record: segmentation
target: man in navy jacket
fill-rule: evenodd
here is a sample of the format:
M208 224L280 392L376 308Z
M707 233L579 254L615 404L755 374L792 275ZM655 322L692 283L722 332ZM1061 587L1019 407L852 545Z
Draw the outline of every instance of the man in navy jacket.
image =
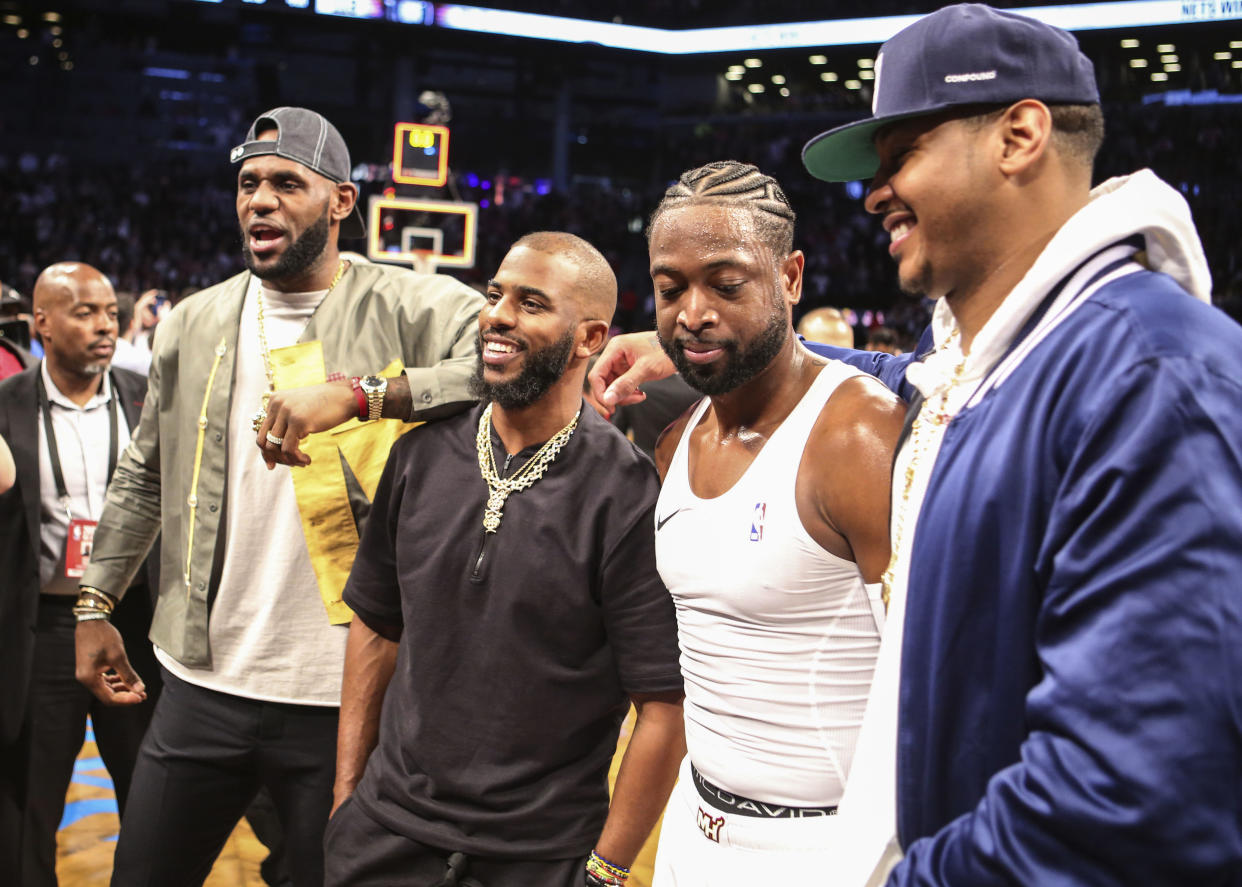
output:
M891 606L867 714L841 810L841 862L832 883L846 885L1129 885L1242 884L1242 507L1242 331L1206 303L1211 282L1188 209L1179 194L1146 171L1091 187L1092 160L1103 136L1094 71L1069 34L1017 15L964 4L929 15L886 42L878 58L874 117L818 136L803 151L808 170L827 181L871 180L866 208L882 217L903 288L938 299L929 340L898 382L912 398L909 429L895 460L891 525L895 556L885 580ZM625 366L604 356L596 370L606 378Z

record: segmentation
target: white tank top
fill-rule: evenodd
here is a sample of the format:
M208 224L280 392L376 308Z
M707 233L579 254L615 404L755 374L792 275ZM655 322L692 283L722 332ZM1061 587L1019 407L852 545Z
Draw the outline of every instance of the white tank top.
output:
M729 491L710 500L697 497L689 486L687 443L711 401L705 398L695 409L672 459L656 508L658 569L676 604L684 681L686 737L690 759L706 779L733 793L772 803L799 806L836 805L843 791L865 707L879 644L876 621L857 565L825 551L805 530L796 508L795 485L804 447L826 401L842 382L861 373L839 362L829 361L800 401Z

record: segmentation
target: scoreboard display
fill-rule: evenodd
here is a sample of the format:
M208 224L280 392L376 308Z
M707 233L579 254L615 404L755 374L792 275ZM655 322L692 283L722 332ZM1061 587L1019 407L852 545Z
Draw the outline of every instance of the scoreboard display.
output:
M413 123L397 123L394 129L394 143L392 167L392 179L397 183L439 187L445 184L448 174L449 129L445 126Z

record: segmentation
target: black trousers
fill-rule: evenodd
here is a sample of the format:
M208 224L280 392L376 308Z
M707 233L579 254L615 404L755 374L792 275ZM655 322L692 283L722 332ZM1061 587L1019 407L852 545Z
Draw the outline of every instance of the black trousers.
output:
M202 884L229 835L261 786L269 789L284 830L290 873L295 887L320 887L323 881L323 832L331 806L338 713L336 708L261 702L210 690L187 683L164 671L164 690L141 749L115 855L112 887L195 887Z
M149 683L149 701L133 707L107 707L75 679L73 597L40 596L32 671L25 723L11 762L17 765L11 784L17 792L15 825L19 830L19 882L25 887L56 887L56 838L76 760L84 742L86 717L90 716L99 753L113 781L119 809L124 810L137 755L160 687L156 662L145 638L150 611L144 600L123 601L114 621L127 637L134 665ZM126 625L126 617L141 609L138 624Z
M350 798L332 816L325 834L326 887L525 887L584 887L586 854L576 858L549 860L481 857L426 845L394 832L372 818Z

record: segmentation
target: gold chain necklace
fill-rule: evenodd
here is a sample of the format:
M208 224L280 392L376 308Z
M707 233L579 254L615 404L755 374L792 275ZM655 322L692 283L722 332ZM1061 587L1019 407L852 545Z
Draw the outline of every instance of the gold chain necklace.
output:
M510 478L501 478L497 469L490 434L492 404L488 404L480 419L476 439L476 446L479 465L482 476L490 489L483 522L485 533L496 533L503 515L502 510L509 495L528 488L541 478L574 433L581 414L580 409L568 424L549 439L527 463Z
M900 507L896 516L896 524L889 563L881 578L881 599L887 613L896 577L896 568L913 486L920 458L930 442L923 439L926 428L938 428L948 424L953 417L947 410L948 399L961 380L969 355L964 355L954 368L952 378L948 386L935 397L935 402L925 401L911 426L909 445L911 449L911 459L904 472L904 485ZM948 346L959 333L955 329L946 339L944 348Z
M260 410L252 416L252 427L257 432L265 420L271 396L275 391L274 371L265 328L264 298L262 294L263 284L259 283L256 294L258 330L267 383L267 389L262 393ZM324 296L325 299L340 280L346 268L346 261L341 259L335 274Z

